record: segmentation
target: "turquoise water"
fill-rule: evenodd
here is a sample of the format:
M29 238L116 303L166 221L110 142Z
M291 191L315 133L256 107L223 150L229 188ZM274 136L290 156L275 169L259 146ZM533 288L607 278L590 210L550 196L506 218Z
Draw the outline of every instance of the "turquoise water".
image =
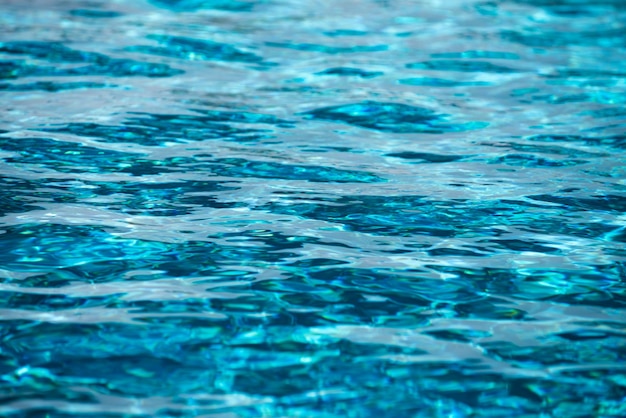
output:
M0 417L273 417L625 417L626 408L626 4L623 0L346 0L132 0L3 0L0 13Z

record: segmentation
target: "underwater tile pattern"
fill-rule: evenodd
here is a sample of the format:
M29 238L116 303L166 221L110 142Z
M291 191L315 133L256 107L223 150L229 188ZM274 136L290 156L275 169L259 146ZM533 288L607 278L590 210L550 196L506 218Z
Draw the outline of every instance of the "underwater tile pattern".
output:
M347 1L255 0L6 0L0 6L0 416L9 418L286 417L626 417L626 3L621 0L351 0Z

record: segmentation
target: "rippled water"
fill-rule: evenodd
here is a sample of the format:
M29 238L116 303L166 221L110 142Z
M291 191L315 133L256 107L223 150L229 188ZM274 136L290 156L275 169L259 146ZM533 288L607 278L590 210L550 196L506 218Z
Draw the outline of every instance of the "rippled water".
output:
M3 0L0 9L0 414L4 417L511 417L626 417L626 3L622 0L309 0L29 0Z

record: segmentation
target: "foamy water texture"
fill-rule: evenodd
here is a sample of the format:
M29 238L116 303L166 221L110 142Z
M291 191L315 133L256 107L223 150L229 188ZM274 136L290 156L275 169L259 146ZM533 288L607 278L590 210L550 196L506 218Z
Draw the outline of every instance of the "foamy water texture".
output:
M0 7L0 416L9 418L280 417L625 417L626 408L626 4L623 0L88 0L3 0Z

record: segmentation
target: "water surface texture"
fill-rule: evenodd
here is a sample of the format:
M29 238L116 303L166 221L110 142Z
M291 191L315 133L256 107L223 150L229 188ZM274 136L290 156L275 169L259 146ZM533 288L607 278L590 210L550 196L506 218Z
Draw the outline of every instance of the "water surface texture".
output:
M0 416L9 418L286 417L625 417L626 411L626 3L622 0L114 0L5 0L0 3Z

